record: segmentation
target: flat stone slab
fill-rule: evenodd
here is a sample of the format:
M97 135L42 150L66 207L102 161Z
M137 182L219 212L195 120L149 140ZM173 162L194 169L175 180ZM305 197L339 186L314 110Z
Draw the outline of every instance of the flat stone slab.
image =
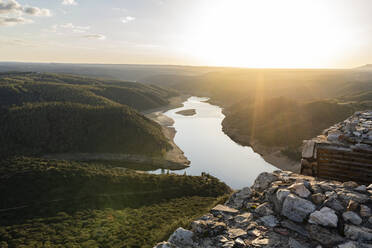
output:
M215 206L212 210L211 208L211 213L214 214L224 213L225 214L231 214L233 215L238 213L238 210L237 210L233 208L231 208L227 206L219 204L220 205Z

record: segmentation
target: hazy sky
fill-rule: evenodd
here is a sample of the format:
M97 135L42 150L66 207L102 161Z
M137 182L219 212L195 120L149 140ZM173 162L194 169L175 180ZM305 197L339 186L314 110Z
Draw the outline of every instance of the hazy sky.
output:
M372 62L372 0L0 0L0 61L66 62L83 63L118 63L212 65L250 67L352 67Z

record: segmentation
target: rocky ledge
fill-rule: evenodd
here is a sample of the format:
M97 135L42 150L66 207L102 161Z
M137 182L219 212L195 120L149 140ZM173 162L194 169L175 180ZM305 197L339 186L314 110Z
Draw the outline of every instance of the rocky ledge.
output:
M235 247L275 247L304 248L308 247L372 248L372 219L371 215L372 199L372 185L366 186L351 182L324 181L286 171L277 171L273 173L263 173L258 176L252 187L248 187L234 193L224 205L218 205L207 214L191 223L191 230L179 228L171 235L168 241L157 244L154 248Z

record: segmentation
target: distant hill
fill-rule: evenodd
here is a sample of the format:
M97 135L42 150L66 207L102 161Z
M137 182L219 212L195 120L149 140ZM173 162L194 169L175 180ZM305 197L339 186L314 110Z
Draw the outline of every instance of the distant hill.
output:
M140 154L161 157L170 147L159 125L140 114L136 110L145 110L168 105L168 98L178 93L158 86L144 85L140 83L97 79L70 75L50 74L26 72L13 72L11 73L0 73L0 139L1 143L0 156L19 155L40 155L60 153L111 153Z
M4 106L19 105L28 102L47 102L51 101L64 102L70 102L94 105L111 104L115 102L127 105L141 111L168 105L168 98L177 95L175 91L163 88L159 86L147 85L135 82L131 82L112 80L105 80L93 78L69 75L39 73L27 72L13 72L11 73L0 73L0 105Z
M355 68L357 70L368 71L372 71L372 64L368 64Z
M97 106L84 105L75 103L58 103L48 102L44 103L25 104L19 107L11 107L2 111L0 115L0 136L2 145L0 148L0 155L38 155L60 153L115 153L142 154L154 156L162 156L170 147L166 138L165 138L159 125L126 106L118 104L113 105Z

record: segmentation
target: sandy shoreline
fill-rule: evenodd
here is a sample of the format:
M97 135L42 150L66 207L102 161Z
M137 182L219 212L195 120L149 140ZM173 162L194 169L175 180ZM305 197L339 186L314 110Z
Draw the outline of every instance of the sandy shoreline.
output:
M168 140L172 147L173 148L166 153L165 158L167 160L185 165L185 168L189 166L190 162L185 156L183 151L174 143L174 139L176 132L175 128L171 126L173 126L174 120L170 118L163 114L165 112L171 109L177 108L183 106L183 102L187 100L190 97L187 95L181 95L183 96L174 97L169 99L170 103L169 105L159 108L146 111L147 112L142 112L147 118L151 119L161 125L163 133Z

